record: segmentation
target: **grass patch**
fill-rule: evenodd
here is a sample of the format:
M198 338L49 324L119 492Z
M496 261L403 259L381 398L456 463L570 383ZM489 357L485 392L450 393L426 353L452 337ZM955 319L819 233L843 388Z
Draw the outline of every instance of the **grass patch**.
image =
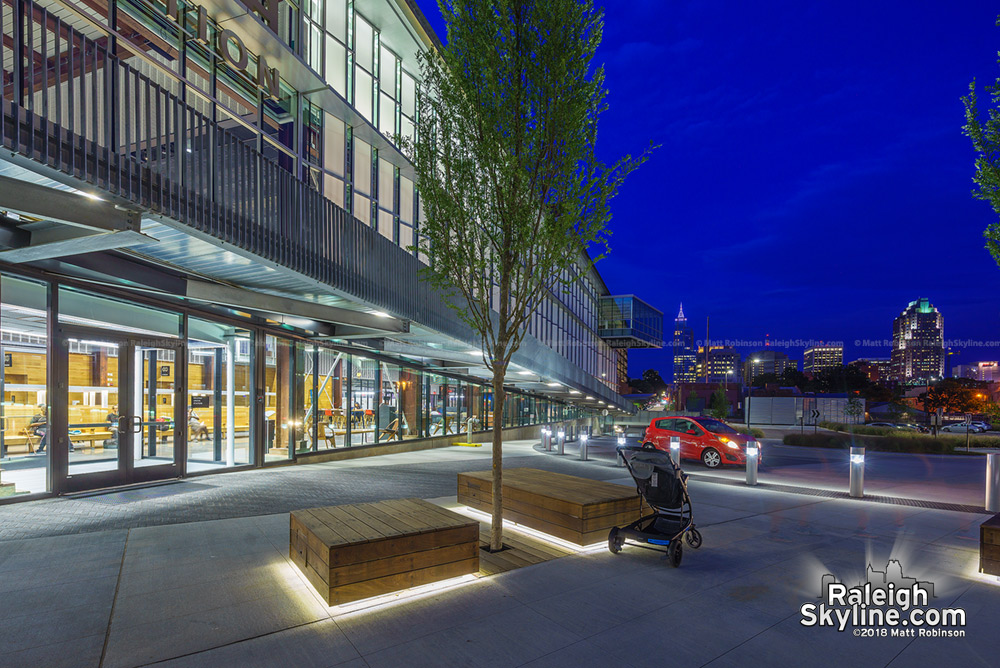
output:
M867 434L833 433L819 434L787 434L782 441L786 445L842 449L858 446L877 451L928 454L964 454L966 440L964 435L960 436L941 435L937 437L913 432L901 432L894 430L888 430L895 433L886 436ZM1000 447L1000 438L988 437L972 439L977 447Z

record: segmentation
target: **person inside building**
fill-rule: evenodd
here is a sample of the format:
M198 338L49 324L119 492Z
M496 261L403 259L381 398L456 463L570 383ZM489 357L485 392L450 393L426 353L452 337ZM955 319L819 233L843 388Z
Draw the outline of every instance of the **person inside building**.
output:
M45 404L38 404L36 414L32 417L28 427L29 431L40 438L39 444L35 452L37 454L43 454L47 445L49 429L47 422L47 413ZM76 450L71 440L69 446L70 453Z
M208 428L193 409L189 409L188 414L188 422L191 440L209 438L209 433Z
M47 423L46 408L44 404L38 404L36 414L32 416L27 429L34 435L40 438L39 443L35 451L36 454L43 454L47 444L48 428Z
M106 448L118 448L118 424L119 418L117 405L112 405L106 417L106 420L109 424L110 438L105 440L102 445Z

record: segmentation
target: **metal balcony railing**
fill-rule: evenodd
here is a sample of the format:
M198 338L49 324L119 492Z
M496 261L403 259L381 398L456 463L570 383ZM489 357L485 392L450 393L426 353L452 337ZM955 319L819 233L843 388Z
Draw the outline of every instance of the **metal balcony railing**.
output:
M414 279L420 265L417 258L346 212L285 169L115 55L107 37L90 39L29 0L2 0L0 22L3 43L0 47L0 143L5 147L130 202L326 284L402 317L448 328L451 317L439 300L429 300L426 286Z

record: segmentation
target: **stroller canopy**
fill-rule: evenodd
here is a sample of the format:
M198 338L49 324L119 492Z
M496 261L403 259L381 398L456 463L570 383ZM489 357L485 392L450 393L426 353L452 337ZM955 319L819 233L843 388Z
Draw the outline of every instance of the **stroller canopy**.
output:
M649 506L655 509L679 509L683 503L684 487L680 477L681 473L668 454L658 450L652 450L633 447L623 447L619 449L637 486L639 492Z

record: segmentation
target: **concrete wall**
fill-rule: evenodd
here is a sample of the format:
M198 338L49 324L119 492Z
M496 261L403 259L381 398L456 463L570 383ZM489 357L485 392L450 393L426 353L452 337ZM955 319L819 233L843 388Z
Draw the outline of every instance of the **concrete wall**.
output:
M863 415L852 418L845 413L849 399L841 397L753 397L748 401L751 424L796 425L803 423L808 426L823 421L846 423L863 423ZM818 418L812 415L815 408L819 413Z

